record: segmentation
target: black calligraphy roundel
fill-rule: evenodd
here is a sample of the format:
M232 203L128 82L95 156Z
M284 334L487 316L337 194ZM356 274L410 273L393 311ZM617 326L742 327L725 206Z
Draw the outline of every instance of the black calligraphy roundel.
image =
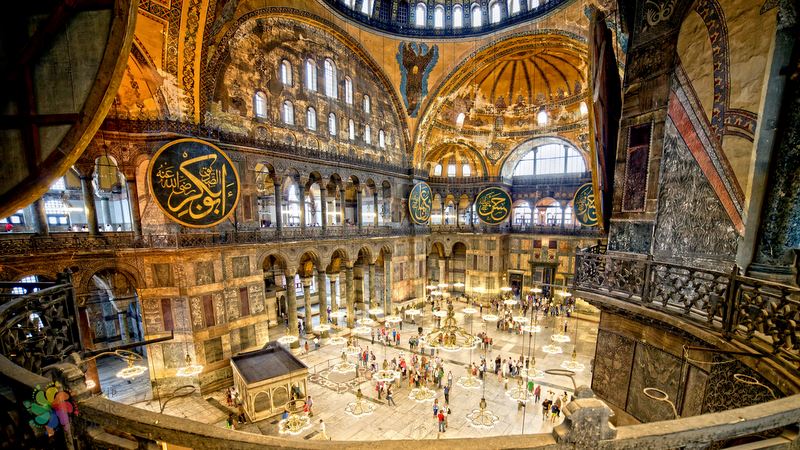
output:
M480 192L477 196L475 202L476 213L481 221L490 225L496 225L502 223L511 213L512 200L507 191L499 187L489 187Z
M238 174L231 160L221 149L207 142L191 138L187 138L170 142L158 150L149 165L147 177L150 190L159 208L172 220L185 226L197 228L211 227L226 219L235 209L239 199L240 185Z

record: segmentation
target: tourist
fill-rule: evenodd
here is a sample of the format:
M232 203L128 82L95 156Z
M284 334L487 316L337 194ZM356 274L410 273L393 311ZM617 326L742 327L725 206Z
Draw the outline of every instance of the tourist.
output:
M307 339L304 344L304 349L306 356L309 352L309 344Z
M319 423L320 431L320 435L323 440L331 440L331 438L327 435L326 430L326 426L322 419L320 419Z
M445 416L443 411L439 411L437 416L436 413L434 417L438 419L439 428L439 432L444 432L446 431L445 426Z
M534 395L535 402L537 403L540 401L541 393L541 385L537 385L535 388L533 395Z
M438 399L437 397L434 401L433 408L433 413L434 419L439 411L439 409Z
M315 350L319 350L320 346L320 341L318 336L315 336L314 341Z
M453 378L452 371L449 370L448 372L447 381L447 386L450 388L452 388Z
M450 394L450 387L447 385L445 385L444 389L443 393L444 392L445 403L448 404L450 403L449 392Z
M547 419L549 415L550 409L552 403L550 399L545 399L542 403L542 421L548 420Z
M289 416L288 410L285 409L282 414L281 417L282 420L287 420Z
M312 409L313 405L313 401L311 395L307 396L306 405L308 411L308 415L311 416L313 415Z
M386 396L387 404L392 406L396 406L395 402L393 398L393 393L392 384L390 384L387 388Z

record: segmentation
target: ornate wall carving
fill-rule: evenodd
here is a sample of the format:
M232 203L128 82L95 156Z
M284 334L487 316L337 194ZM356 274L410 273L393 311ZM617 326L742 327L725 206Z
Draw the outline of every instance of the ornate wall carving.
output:
M646 222L612 221L610 227L608 245L609 250L613 251L648 254L651 246L653 229L653 223Z
M653 254L658 257L670 260L687 260L699 265L706 266L713 265L710 260L732 261L736 253L737 234L726 212L672 120L668 118L665 125L665 137L661 169L660 190L658 201L658 215L655 229Z
M596 395L616 406L624 409L627 401L627 390L630 379L631 366L633 359L635 342L628 338L601 329L598 333L592 382L592 388Z
M627 411L641 421L648 422L673 419L674 415L669 405L663 402L656 401L645 395L643 389L650 387L659 389L667 393L672 400L679 397L681 377L681 360L657 348L646 344L637 343L633 363L628 399Z

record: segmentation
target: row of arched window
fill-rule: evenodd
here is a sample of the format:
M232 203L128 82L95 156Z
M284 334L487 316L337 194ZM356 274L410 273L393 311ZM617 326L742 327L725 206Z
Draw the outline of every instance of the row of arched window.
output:
M457 177L457 167L455 163L451 163L447 165L447 177ZM471 169L471 165L465 162L462 166L461 176L466 177L472 176ZM433 171L433 176L442 176L443 170L442 164L435 164Z
M326 58L323 63L324 93L328 97L334 99L339 99L339 90L336 65L331 58ZM317 62L312 58L307 58L304 63L304 74L303 83L306 89L314 92L318 92L318 85ZM281 61L279 69L279 76L282 84L286 86L293 86L293 81L292 68L291 63L285 59ZM353 80L348 76L344 76L344 100L346 104L351 105L354 103L353 86ZM371 101L369 95L364 95L362 102L363 111L367 114L371 113ZM258 116L258 109L256 113Z
M285 125L295 126L295 113L293 103L289 100L285 100L281 107L281 120ZM317 113L315 107L309 106L306 110L306 128L311 131L317 131ZM338 131L338 122L336 114L332 112L328 114L327 126L329 135L336 136ZM356 129L354 119L349 119L347 128L348 132L348 139L352 141L356 140ZM363 131L363 139L366 144L372 144L372 134L370 124L365 124ZM258 105L263 104L266 109L266 98L262 91L255 94L255 102L258 116ZM382 128L378 133L378 144L380 148L385 148L387 143L386 134Z
M465 8L469 8L469 19L471 28L478 28L484 25L482 8L478 2L467 5L457 4L452 5L452 29L464 28ZM427 27L428 7L425 1L410 5L409 14L413 14L415 26L419 28ZM536 0L506 0L506 16L512 16L521 12L524 1L529 10L537 8L544 1ZM502 0L495 0L489 3L489 24L498 24L505 18L502 7ZM438 29L445 29L445 6L440 4L434 7L433 14L433 28ZM374 0L362 0L360 12L369 16L373 15ZM354 10L356 6L355 0L343 0L344 5Z

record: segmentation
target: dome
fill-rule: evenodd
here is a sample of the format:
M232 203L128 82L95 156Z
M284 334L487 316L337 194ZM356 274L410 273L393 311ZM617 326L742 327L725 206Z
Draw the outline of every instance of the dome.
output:
M440 0L431 5L430 2L397 0L387 0L379 2L372 0L363 0L360 4L354 0L322 0L326 4L339 13L368 27L400 36L429 38L475 36L491 33L510 26L526 22L541 17L567 3L567 0L490 0L445 2Z

